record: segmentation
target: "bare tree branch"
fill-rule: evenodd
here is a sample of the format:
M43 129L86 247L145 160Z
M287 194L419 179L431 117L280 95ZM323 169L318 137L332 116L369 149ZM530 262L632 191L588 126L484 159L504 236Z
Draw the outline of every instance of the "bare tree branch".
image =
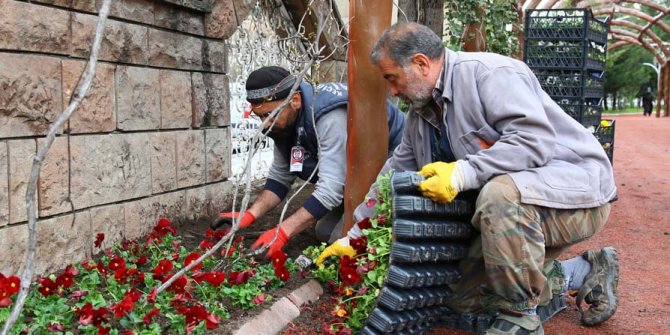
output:
M26 298L29 292L30 286L32 280L34 259L36 251L36 206L35 202L38 176L44 159L55 139L56 134L60 128L69 118L82 101L91 85L94 77L100 48L106 20L108 15L111 0L104 0L99 13L99 19L97 24L93 43L83 82L81 82L74 94L72 99L65 111L51 124L45 140L39 148L37 154L34 159L29 179L26 195L29 237L28 246L28 251L26 256L25 267L21 277L21 281L20 290L15 304L10 315L5 323L1 334L4 335L8 334L19 316L25 303Z

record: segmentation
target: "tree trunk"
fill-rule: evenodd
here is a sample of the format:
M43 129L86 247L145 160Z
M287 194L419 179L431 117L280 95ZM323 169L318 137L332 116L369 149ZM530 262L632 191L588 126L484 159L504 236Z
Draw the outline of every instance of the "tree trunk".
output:
M398 5L399 10L397 16L398 22L403 22L407 21L412 22L416 22L427 26L439 36L443 36L444 28L443 29L444 13L444 0L399 0Z
M464 51L471 52L479 52L486 51L486 38L484 30L483 32L485 19L484 14L484 9L479 7L477 15L480 19L476 22L467 24L463 32L461 39Z
M387 158L388 141L387 113L386 106L387 86L378 70L369 62L369 55L376 42L386 28L391 24L392 0L351 0L350 5L350 43L348 49L348 85L349 89L348 110L347 169L346 173L344 201L345 206L343 236L353 225L353 212L357 205L361 203Z

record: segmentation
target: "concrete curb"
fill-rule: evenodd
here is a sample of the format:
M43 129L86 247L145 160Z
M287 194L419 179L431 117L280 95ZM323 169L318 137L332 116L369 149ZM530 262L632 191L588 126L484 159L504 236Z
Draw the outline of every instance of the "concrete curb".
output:
M313 279L308 282L277 301L271 306L252 319L243 324L238 330L233 333L235 335L262 335L277 334L293 320L300 315L302 306L317 301L323 293L323 287L315 280Z

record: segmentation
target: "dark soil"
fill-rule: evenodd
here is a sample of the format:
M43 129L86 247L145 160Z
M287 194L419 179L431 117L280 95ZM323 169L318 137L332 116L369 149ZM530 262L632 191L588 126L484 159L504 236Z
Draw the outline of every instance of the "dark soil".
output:
M230 313L230 318L221 322L220 326L216 330L208 332L208 334L231 334L251 318L270 306L274 302L307 282L310 278L303 278L300 273L295 273L287 282L283 288L266 294L271 295L274 299L256 308L246 311L233 306L227 306ZM262 217L251 226L239 231L236 235L244 237L244 244L248 249L264 231L276 226L279 221L282 210L286 200L279 205L279 206ZM177 234L182 237L182 244L188 251L197 249L201 241L205 238L205 234L213 219L195 221L176 225ZM294 259L299 256L306 247L316 243L316 236L313 229L308 229L290 240L283 250L290 258ZM286 212L285 218L296 211L311 194L313 190L313 185L307 185L290 203ZM262 255L255 257L257 261L262 263L269 262ZM261 191L262 187L257 187L252 194L257 194ZM221 211L230 211L230 208L222 208ZM286 199L290 199L296 188Z
M668 284L670 269L666 248L670 243L670 209L670 180L667 175L670 170L670 147L667 142L670 131L670 118L645 117L638 115L604 116L616 120L614 159L615 176L619 199L615 203L606 227L591 239L576 245L561 256L564 260L580 254L585 250L613 246L620 252L621 276L618 287L620 301L617 313L608 321L596 327L585 327L580 325L578 312L573 299L569 299L567 309L544 324L545 334L574 335L619 334L670 334L670 288ZM319 302L297 318L282 334L322 334L321 325L331 318L330 312L335 306L326 293ZM451 335L468 334L444 328L434 328L430 335Z

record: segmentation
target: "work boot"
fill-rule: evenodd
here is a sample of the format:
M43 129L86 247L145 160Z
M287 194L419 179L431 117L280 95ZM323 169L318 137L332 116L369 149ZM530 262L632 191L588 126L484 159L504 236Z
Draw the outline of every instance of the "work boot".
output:
M544 335L543 328L539 316L515 316L504 314L500 314L491 326L485 333L485 335Z
M598 251L587 251L582 256L591 264L591 269L577 295L576 303L581 314L581 320L584 325L589 326L595 326L609 319L615 312L618 306L617 288L619 276L619 270L618 253L613 247L606 247ZM581 304L584 301L591 306L586 310L582 310Z

